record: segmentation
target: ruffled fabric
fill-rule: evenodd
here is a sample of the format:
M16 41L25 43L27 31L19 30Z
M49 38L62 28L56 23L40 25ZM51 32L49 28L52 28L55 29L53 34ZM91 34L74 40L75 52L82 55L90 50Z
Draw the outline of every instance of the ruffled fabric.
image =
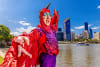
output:
M56 35L54 31L52 31L48 33L46 32L41 29L43 33L44 32L45 33L46 39L45 43L42 45L45 47L46 51L47 54L52 55L54 54L57 55L59 51L58 50L58 43L56 37Z
M20 45L24 48L22 45L15 42L13 38L12 41L11 45L12 45L8 50L6 53L3 63L0 65L0 67L20 67L24 66L26 56L23 54L19 57L18 56L18 45Z
M33 67L39 64L39 57L42 52L46 52L44 46L43 48L43 43L45 43L45 34L40 32L39 29L35 29L31 31L29 35L30 43L29 51L32 55L32 56L31 60L28 56L26 60L27 61L25 65L25 67L31 67L32 66Z

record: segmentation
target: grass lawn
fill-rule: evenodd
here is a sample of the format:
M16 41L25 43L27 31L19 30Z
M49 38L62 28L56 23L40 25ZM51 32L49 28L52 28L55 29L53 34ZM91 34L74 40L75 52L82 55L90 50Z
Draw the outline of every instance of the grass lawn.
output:
M0 55L0 65L2 63L3 59Z

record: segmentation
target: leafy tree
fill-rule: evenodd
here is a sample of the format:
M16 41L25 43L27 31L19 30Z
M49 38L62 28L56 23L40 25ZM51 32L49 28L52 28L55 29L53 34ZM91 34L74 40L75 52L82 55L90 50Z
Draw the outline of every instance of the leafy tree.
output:
M0 24L0 40L5 40L10 34L10 32L9 28L5 26Z
M5 26L0 24L0 46L3 47L4 47L11 44L8 42L11 41L11 40L14 36L10 34L10 32L9 28Z
M11 40L14 36L10 34L9 34L7 38L6 36L6 41L7 41Z

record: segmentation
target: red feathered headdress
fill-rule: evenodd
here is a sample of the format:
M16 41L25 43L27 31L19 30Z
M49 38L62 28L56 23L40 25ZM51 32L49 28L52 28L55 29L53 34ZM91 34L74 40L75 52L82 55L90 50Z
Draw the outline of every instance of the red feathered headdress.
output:
M51 31L50 25L48 26L44 24L43 19L43 14L46 13L50 13L50 10L48 8L44 8L40 10L39 13L40 24L37 26L43 29L44 31L49 32Z

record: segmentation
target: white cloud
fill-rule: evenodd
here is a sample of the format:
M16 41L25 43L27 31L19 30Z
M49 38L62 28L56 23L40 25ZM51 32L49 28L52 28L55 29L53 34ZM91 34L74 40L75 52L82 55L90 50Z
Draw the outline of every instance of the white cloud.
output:
M84 25L77 27L73 27L76 29L84 29ZM88 27L92 26L92 24L89 24Z
M29 26L25 29L24 27L18 28L16 28L17 31L22 33L23 32L27 32L28 34L31 30L37 28L35 27Z
M99 8L100 8L100 4L99 6L96 7Z
M26 23L25 21L21 21L17 22L24 26L26 26L30 25L30 23Z
M32 30L36 28L36 27L29 26L26 30L27 34L28 33Z
M21 28L17 28L15 29L19 32L25 32L25 31L24 27L19 27Z
M85 27L83 26L78 26L80 27L75 27L75 29L83 29Z
M94 27L91 29L100 29L100 27Z
M16 28L17 32L12 32L9 34L15 35L13 36L17 36L23 33L24 32L31 33L29 32L37 27L28 26L26 29L24 27Z
M92 24L89 24L88 27L92 26Z
M25 19L27 18L22 18Z
M12 32L9 34L15 35L16 36L20 34L19 32Z
M76 31L73 29L71 29L71 31Z

